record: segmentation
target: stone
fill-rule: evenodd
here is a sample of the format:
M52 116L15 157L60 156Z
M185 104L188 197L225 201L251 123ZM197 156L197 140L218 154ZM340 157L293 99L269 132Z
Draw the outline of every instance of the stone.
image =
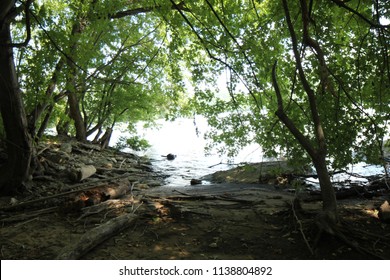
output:
M72 151L72 144L68 143L64 142L66 143L62 143L60 147L60 150L66 153L70 154Z
M166 156L168 160L174 160L176 157L176 155L170 153Z
M378 216L381 221L386 223L390 223L390 206L388 201L386 201L379 207L379 211Z
M197 185L202 184L202 180L196 179L191 179L190 184L193 185Z

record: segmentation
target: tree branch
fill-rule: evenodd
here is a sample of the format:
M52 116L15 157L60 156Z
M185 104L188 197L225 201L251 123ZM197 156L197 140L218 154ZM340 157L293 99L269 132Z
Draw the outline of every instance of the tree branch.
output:
M326 145L324 133L320 119L318 111L315 93L307 79L304 71L302 65L302 61L299 54L298 47L298 43L295 31L292 23L288 6L287 0L282 0L283 6L288 27L290 34L292 40L293 50L300 79L307 96L309 104L314 127L315 135L317 140L318 148L317 152L322 151L320 152L326 153ZM303 38L304 42L309 42L314 43L310 40L312 40L308 34L308 26L309 22L307 5L306 0L300 0L301 7L303 28L304 30Z
M9 44L9 47L14 47L18 48L25 47L27 46L31 38L31 26L30 13L29 9L31 4L33 0L27 0L25 4L24 5L25 20L26 28L26 38L24 42L20 43L13 43Z
M109 13L108 18L113 19L124 18L122 17L137 15L137 14L146 13L156 10L159 10L163 7L160 5L155 5L157 6L145 7L131 9L123 11L120 11L114 14L110 14ZM183 0L182 2L181 2L177 4L173 3L172 8L173 9L183 11L188 11L190 10L185 7L185 4Z
M220 63L236 74L237 76L244 85L253 99L259 112L261 111L261 107L254 93L249 87L248 85L232 66L228 63L224 61L220 58L212 54L209 48L207 47L206 42L202 37L196 30L194 26L187 17L181 9L177 9L184 20L189 26L192 31L198 39L207 53L210 58ZM174 0L170 0L170 1L173 5L174 6L178 4L175 4ZM253 77L257 80L256 76ZM236 41L234 37L232 38ZM248 63L251 63L248 61L247 59Z
M371 26L372 27L377 28L381 28L381 29L385 28L389 28L390 27L389 23L388 25L383 25L373 22L357 11L350 7L346 5L343 1L339 0L330 0L333 2L340 7L341 7L351 12L356 15Z
M312 145L307 137L297 128L293 122L287 115L284 110L282 97L279 86L277 82L276 73L276 69L277 61L275 61L272 70L272 82L276 95L277 99L278 107L277 111L275 113L278 117L281 122L285 125L306 151L313 159L317 156L316 151Z

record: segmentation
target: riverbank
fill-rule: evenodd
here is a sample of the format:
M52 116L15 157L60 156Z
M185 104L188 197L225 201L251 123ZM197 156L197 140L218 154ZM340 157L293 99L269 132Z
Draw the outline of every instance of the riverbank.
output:
M68 141L59 143L54 139L39 146L38 156L41 167L34 175L27 192L18 196L0 198L1 244L1 259L204 259L368 259L379 258L390 259L390 249L388 232L389 226L378 219L378 208L388 197L388 192L371 198L355 197L339 201L340 215L347 228L354 228L349 237L359 243L355 247L331 236L323 235L316 241L317 231L314 221L322 206L319 200L302 200L299 209L295 203L296 194L290 188L270 182L229 182L221 179L217 184L188 186L180 188L164 186L164 175L155 171L147 159L109 149L101 151L98 146ZM236 178L250 176L237 173L240 169L225 172L225 179L229 176ZM243 169L255 174L252 168Z

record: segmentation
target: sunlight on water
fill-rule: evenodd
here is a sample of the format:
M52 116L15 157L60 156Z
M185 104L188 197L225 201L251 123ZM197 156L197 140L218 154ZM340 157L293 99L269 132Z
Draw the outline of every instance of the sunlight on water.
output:
M192 178L198 179L203 176L207 175L219 170L225 170L235 166L228 165L228 157L219 157L217 154L206 156L204 150L206 145L206 141L203 136L207 129L207 121L203 118L197 117L195 126L193 120L181 118L171 122L161 120L157 122L161 128L150 128L144 129L140 124L138 133L153 146L145 152L136 153L141 156L146 156L150 158L154 166L159 170L171 176L165 182L170 185L179 186L189 185ZM237 157L233 159L233 163L248 162L257 162L261 161L261 150L258 145L253 145L244 149ZM124 132L116 130L113 135L110 145L114 145L120 136L130 136ZM177 155L175 160L169 161L164 156L170 153Z
M218 156L217 154L206 156L204 151L206 144L204 136L208 128L207 119L200 117L196 117L196 127L193 119L180 118L172 122L161 120L157 122L160 128L145 128L141 125L137 128L139 135L148 140L152 147L144 152L135 152L140 156L145 156L149 158L156 169L164 174L169 175L165 183L170 186L184 186L189 185L191 179L199 179L203 176L213 173L219 170L226 170L235 167L238 163L267 161L263 157L261 148L256 144L246 147L233 159ZM367 179L351 175L352 173L367 176L375 175L384 173L383 167L358 163L347 168L348 173L337 174L331 178L334 183L348 181L356 183L362 183L367 182ZM110 145L114 146L120 136L130 137L131 136L126 130L124 124L123 127L115 130L111 140ZM318 180L313 178L307 180L314 186L319 187ZM166 155L170 153L177 156L175 160L167 160ZM126 151L135 153L134 151L126 150Z

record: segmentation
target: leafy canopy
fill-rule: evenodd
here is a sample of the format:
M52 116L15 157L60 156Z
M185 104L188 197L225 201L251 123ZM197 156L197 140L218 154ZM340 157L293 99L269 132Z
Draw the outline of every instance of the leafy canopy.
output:
M272 67L277 60L277 76L286 113L302 133L315 145L314 128L309 103L298 77L296 62L292 53L292 42L281 1L208 1L186 4L190 12L184 14L188 29L200 49L206 50L207 56L217 67L188 58L188 68L192 70L194 80L220 79L221 75L226 77L228 97L218 97L214 88L197 86L191 105L199 112L207 116L213 129L208 135L213 141L211 145L222 147L221 152L234 155L244 144L257 143L265 149L267 156L280 156L303 160L308 158L301 146L276 117L277 101L272 83ZM310 34L318 43L323 51L324 62L317 51L303 43L303 29L299 1L289 1L288 6L298 41L300 55L305 74L311 86L315 90L316 102L326 135L328 158L334 168L341 168L352 162L363 160L379 163L384 140L389 131L390 95L389 90L390 80L388 54L389 27L381 22L389 18L389 4L384 1L348 1L349 10L336 5L336 1L307 1L310 6Z
M29 47L16 50L17 70L28 113L41 103L48 102L54 107L50 120L53 125L67 115L66 89L70 71L76 71L74 89L77 94L86 127L91 128L102 123L108 127L119 120L133 124L141 120L152 121L163 116L170 119L180 114L200 113L207 117L212 128L207 136L212 140L210 148L216 147L223 153L233 155L246 144L259 143L270 157L282 156L306 161L308 155L275 116L278 104L272 81L272 67L277 60L277 76L286 113L296 126L311 142L315 143L313 122L305 92L298 78L297 67L292 50L293 43L288 29L282 1L261 0L221 1L213 0L180 2L171 0L136 1L120 0L89 1L73 0L60 1L43 0L34 2L31 11L31 39ZM389 86L390 74L388 56L389 28L385 25L389 18L389 1L365 1L307 0L310 11L309 34L323 49L323 62L317 51L302 42L303 28L299 1L289 1L288 6L298 42L301 60L308 82L315 91L316 101L324 128L329 162L336 168L361 159L378 162L389 124ZM22 42L27 30L21 17L13 25L13 39ZM47 94L56 75L54 94ZM226 85L221 92L221 79ZM75 26L81 29L75 34Z

